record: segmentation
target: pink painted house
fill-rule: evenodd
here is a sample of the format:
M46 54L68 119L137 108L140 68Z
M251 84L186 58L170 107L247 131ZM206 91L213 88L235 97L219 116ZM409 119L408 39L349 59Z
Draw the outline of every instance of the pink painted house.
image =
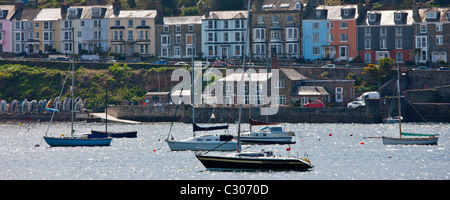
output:
M15 6L13 5L0 5L0 53L3 52L12 52L12 34L11 27L12 27L10 19L14 15L15 11Z

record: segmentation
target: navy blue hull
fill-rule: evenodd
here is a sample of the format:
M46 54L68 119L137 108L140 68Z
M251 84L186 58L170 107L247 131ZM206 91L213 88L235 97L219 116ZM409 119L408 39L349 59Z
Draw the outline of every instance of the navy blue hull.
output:
M105 138L109 137L116 138L136 138L137 136L137 131L121 132L108 132L91 130L91 134L87 136L89 137L87 138Z

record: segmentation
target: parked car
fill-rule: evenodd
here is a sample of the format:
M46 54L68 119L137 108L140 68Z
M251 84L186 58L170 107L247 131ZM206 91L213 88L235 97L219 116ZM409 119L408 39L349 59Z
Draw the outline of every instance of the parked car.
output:
M421 67L419 67L412 70L432 70L430 68L423 66Z
M323 103L319 100L314 100L312 101L307 103L303 105L303 107L308 108L323 108L325 107Z
M152 64L167 64L166 60L159 60L157 61L150 63Z
M358 101L363 101L364 103L365 99L380 99L380 94L378 92L374 91L370 92L366 92L364 93L360 96L355 99Z
M107 60L109 61L105 61L108 63L116 63L116 60Z
M187 63L183 62L179 62L175 63L175 65L189 65Z
M353 101L347 104L347 108L356 108L361 106L365 106L365 103L362 101Z
M322 68L336 68L336 65L334 64L327 64L321 67Z
M450 70L450 68L448 67L441 67L438 69L439 71L444 70Z

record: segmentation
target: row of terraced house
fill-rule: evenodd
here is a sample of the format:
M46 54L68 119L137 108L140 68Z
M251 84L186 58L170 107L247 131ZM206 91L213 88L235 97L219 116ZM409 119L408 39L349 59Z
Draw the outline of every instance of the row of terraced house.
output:
M419 8L418 4L407 10L374 10L368 5L352 5L324 6L322 0L253 0L249 17L247 10L221 11L210 11L207 7L203 16L186 16L164 17L161 3L158 0L156 10L121 10L120 2L116 0L112 5L69 6L65 4L58 8L39 8L27 6L20 2L13 5L0 5L0 51L18 54L24 52L28 54L47 53L54 51L65 54L94 53L96 48L128 57L139 55L169 58L184 58L199 57L211 59L240 59L245 55L251 56L252 60L266 61L272 58L302 60L309 61L320 59L343 61L350 61L357 58L366 63L376 63L380 58L389 57L400 63L414 62L423 63L443 61L448 63L450 40L450 8ZM247 25L250 31L248 43L245 42Z

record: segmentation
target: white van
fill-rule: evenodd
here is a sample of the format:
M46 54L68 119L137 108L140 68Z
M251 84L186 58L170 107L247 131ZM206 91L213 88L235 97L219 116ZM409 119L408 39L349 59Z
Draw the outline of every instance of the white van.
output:
M379 92L371 91L373 92L368 92L362 93L364 94L356 98L357 101L364 101L366 99L380 99L380 96Z

